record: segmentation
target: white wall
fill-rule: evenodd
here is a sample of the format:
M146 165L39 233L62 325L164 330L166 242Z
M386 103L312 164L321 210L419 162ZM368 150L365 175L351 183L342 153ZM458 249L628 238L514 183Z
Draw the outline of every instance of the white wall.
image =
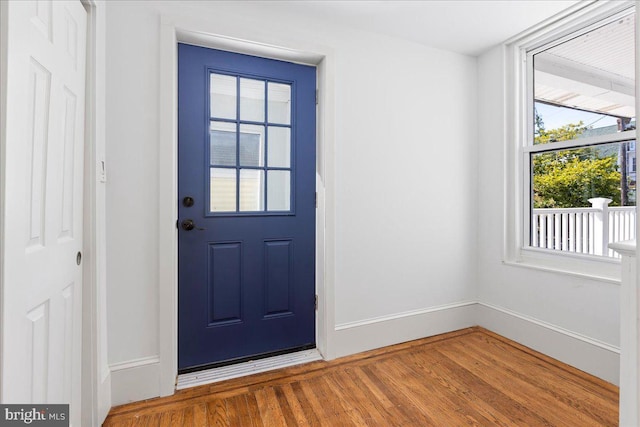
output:
M158 346L157 261L157 221L158 191L157 184L158 98L158 28L159 18L128 2L108 2L107 7L106 98L106 152L108 176L107 189L107 227L109 360L111 364L156 354Z
M505 140L505 96L504 49L498 46L478 59L479 113L479 162L478 189L479 205L477 221L478 239L478 289L481 306L478 312L478 324L615 383L618 379L619 313L619 284L615 283L503 264L504 225L507 221L505 209L505 144L512 143Z
M293 48L322 44L335 56L330 78L335 81L335 158L324 159L335 181L335 211L327 212L327 221L335 221L336 252L328 255L335 266L335 302L335 319L329 319L330 327L337 325L342 333L334 342L333 356L474 324L465 304L475 299L475 239L477 192L476 59L386 37L330 26L312 18L291 17L255 2L249 7L240 3L109 2L107 9L107 153L109 176L107 187L109 361L114 369L113 404L152 396L156 388L159 337L158 288L158 206L159 74L159 16L206 18L222 35ZM137 376L148 387L131 390Z
M336 165L337 184L336 199L336 321L338 325L374 317L466 300L473 297L475 263L473 245L474 232L476 155L476 95L475 60L445 52L365 35L343 37L338 51L336 117L338 127Z

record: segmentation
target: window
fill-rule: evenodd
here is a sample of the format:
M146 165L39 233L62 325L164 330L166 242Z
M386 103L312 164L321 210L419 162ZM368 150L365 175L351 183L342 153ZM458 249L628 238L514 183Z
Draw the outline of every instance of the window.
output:
M608 249L608 243L636 238L636 189L635 146L636 132L635 89L635 14L633 9L613 11L567 33L560 33L534 45L521 48L526 67L526 102L522 144L520 149L523 193L522 248L532 250L586 256L615 257L614 252Z
M242 77L211 72L210 80L209 167L210 171L209 192L210 212L214 214L276 212L291 212L292 153L291 84Z

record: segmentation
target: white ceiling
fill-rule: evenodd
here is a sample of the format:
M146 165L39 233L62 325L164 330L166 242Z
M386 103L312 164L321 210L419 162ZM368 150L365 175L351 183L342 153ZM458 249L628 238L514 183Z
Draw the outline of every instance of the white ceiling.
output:
M290 1L268 2L269 8L282 11L292 15L309 16L331 23L348 26L359 30L380 33L409 40L433 47L468 55L477 56L492 47L567 8L579 2L578 0L432 0L414 1L324 1L313 0L309 1Z

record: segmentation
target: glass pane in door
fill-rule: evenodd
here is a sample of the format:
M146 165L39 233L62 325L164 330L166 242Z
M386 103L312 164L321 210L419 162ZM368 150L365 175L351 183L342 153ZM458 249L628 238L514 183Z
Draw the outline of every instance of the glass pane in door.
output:
M236 168L210 168L210 212L232 212L236 211Z
M287 127L279 127L269 126L268 131L268 146L267 165L270 167L279 167L288 168L290 167L291 153L291 130Z
M265 118L265 81L241 78L240 79L240 120L244 121L263 122Z
M236 166L236 124L234 123L212 121L210 125L210 164L218 166Z
M210 74L210 116L214 118L231 119L236 119L237 81L236 77L213 73Z
M241 124L240 127L240 166L264 166L264 146L265 142L264 133L264 126L255 125Z
M267 189L268 199L268 204L267 211L286 211L290 210L290 171L276 170L269 170L267 175L268 181Z
M291 108L291 86L287 84L268 82L268 119L269 123L284 124L290 124Z
M258 169L241 169L239 177L240 199L240 211L247 212L264 211L264 170Z

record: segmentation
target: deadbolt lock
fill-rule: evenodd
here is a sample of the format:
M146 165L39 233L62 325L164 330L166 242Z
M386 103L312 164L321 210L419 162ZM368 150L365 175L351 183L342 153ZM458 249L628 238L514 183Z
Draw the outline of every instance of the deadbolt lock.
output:
M189 196L187 196L183 198L182 202L184 207L191 207L194 205L194 201L193 197Z

